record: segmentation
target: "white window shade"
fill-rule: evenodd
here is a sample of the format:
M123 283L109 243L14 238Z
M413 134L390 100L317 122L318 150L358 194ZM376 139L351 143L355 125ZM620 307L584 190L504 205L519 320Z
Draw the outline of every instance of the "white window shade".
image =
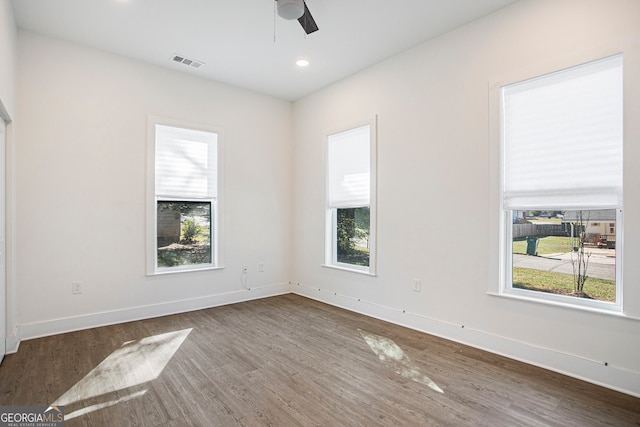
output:
M505 208L514 210L540 207L573 208L616 208L622 206L623 93L622 88L622 55L618 55L507 86L502 88L503 143L504 157L503 195Z
M329 207L334 208L356 207L370 205L371 176L370 171L370 150L371 138L369 125L359 127L328 136L328 163Z
M161 197L196 198L215 198L217 194L217 134L209 132L156 125L155 175L156 195Z

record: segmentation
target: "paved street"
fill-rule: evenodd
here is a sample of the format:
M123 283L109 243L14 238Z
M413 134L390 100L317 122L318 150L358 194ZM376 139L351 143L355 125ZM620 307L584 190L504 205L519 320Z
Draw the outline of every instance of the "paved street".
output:
M571 259L571 253L546 254L542 256L534 256L515 254L513 256L513 266L558 272L562 273L573 274L573 269ZM586 251L591 253L587 270L587 276L592 277L613 280L615 280L615 250L611 249L597 249L586 249Z

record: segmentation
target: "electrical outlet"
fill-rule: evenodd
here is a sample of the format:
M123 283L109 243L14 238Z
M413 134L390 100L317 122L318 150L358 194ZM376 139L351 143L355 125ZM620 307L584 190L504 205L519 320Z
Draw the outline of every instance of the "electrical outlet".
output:
M242 274L247 274L248 272L248 265L243 265L242 268Z
M264 272L264 263L262 262L258 264L258 271L260 272Z
M72 284L72 288L71 290L72 294L82 294L82 292L83 282L79 281L73 281Z
M413 279L413 290L416 292L420 292L421 290L421 280L419 279Z

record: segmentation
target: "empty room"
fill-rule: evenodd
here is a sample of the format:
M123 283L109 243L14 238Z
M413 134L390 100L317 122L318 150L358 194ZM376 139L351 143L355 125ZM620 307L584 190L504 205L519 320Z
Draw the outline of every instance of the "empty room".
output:
M235 0L0 0L0 425L79 426L371 426L628 426L640 426L640 244L640 57L640 1L636 0Z

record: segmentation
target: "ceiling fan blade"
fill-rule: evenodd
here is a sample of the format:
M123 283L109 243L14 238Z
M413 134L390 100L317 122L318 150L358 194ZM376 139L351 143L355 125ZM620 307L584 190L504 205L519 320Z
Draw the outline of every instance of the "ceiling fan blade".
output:
M298 20L304 30L307 34L311 34L319 29L306 4L306 2L302 2L304 3L304 13Z

